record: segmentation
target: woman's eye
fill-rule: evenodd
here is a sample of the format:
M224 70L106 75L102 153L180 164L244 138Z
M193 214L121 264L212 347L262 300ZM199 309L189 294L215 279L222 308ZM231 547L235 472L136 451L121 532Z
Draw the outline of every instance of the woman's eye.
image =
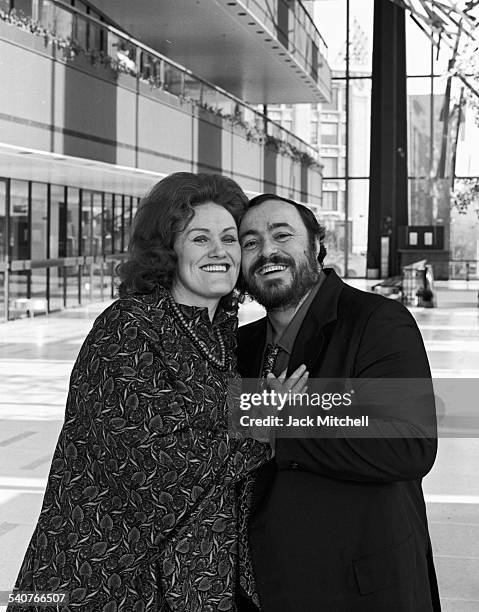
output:
M194 238L193 241L199 243L203 243L207 241L207 238L204 236L198 236Z
M223 239L223 241L230 244L233 243L237 242L237 238L234 236L225 236Z

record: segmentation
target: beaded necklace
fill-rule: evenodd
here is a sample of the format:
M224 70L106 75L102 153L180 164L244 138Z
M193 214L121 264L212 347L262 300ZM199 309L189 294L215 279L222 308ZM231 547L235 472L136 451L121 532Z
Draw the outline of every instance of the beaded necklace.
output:
M186 320L183 315L183 314L171 295L169 294L168 299L175 317L180 327L188 336L205 359L221 371L229 370L226 361L226 354L224 341L218 328L214 329L220 348L220 359L209 350L207 346L198 336L190 324Z

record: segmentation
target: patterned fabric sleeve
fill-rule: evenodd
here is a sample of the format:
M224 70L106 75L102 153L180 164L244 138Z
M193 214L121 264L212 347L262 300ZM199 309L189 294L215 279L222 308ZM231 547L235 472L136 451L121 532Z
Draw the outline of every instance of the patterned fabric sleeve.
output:
M163 594L175 610L229 610L234 578L236 529L234 511L233 484L264 461L264 446L253 441L230 439L214 379L198 386L194 378L188 379L181 359L163 355L161 337L143 308L118 302L98 318L83 346L72 372L64 425L55 451L41 514L15 585L16 589L41 591L64 590L70 592L71 602L64 611L112 612L117 610L154 611L164 605ZM214 571L210 581L200 570L198 564L215 553Z

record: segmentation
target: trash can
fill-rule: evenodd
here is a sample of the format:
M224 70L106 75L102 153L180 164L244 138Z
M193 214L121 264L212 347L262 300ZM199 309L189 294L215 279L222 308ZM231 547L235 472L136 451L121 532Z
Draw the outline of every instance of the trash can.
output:
M432 266L427 264L427 260L421 260L403 267L402 272L403 303L408 306L415 306L427 308L431 308L436 306L433 272Z

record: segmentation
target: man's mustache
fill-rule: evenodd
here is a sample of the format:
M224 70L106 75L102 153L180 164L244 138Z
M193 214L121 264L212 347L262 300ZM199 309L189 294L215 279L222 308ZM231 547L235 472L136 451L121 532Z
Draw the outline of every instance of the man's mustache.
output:
M269 257L262 256L254 263L250 269L248 274L251 275L255 274L259 269L268 264L273 265L286 265L295 268L295 263L293 259L289 257L281 255L273 255Z

